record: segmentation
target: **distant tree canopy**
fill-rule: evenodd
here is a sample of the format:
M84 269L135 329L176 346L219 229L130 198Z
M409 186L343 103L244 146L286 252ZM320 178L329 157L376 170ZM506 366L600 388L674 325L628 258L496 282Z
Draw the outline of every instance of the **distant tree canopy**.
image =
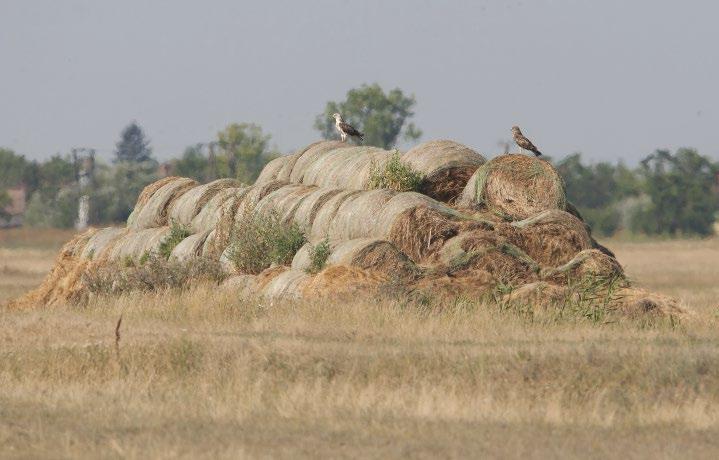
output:
M217 168L220 176L236 178L245 183L251 184L258 176L266 163L280 154L270 149L271 135L263 133L261 126L251 123L232 123L218 133L217 144L221 150L217 158Z
M209 162L202 152L203 143L197 143L186 148L181 157L173 161L175 174L184 177L189 177L199 181L204 182L215 179L209 170Z
M153 161L152 156L152 151L149 144L142 129L137 123L133 121L121 131L121 138L116 145L115 158L114 162L134 162L138 163L143 162Z
M690 148L680 148L674 155L666 150L659 150L642 161L639 171L644 192L649 196L651 202L638 210L633 219L633 230L649 234L667 234L673 236L680 234L688 234L709 235L713 233L713 225L719 205L719 197L716 192L716 176L719 166Z
M328 102L323 113L317 116L314 125L326 140L338 137L332 116L335 113L340 113L345 121L357 128L365 134L364 144L380 147L387 149L395 146L401 135L406 140L412 141L421 138L422 132L414 124L408 121L414 116L413 109L416 103L414 96L406 96L398 87L386 93L377 83L370 85L366 84L360 87L349 90L345 101L338 102L332 101Z

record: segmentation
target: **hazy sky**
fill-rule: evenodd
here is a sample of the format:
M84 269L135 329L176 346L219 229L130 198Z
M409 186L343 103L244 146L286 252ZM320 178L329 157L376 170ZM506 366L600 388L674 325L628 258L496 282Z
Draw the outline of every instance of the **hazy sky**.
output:
M328 100L342 99L349 88L376 81L386 89L397 87L417 97L416 122L424 131L423 141L442 137L457 140L493 157L499 150L498 141L510 138L510 126L518 123L543 151L557 158L578 150L594 161L624 159L631 164L657 148L693 147L719 160L719 1L586 1L574 0L501 1L339 0L317 1L138 1L0 0L0 145L37 159L78 146L96 147L103 157L111 153L122 129L133 118L145 128L159 159L180 154L186 145L214 138L217 131L230 122L255 122L263 126L283 152L314 142L318 136L311 124Z

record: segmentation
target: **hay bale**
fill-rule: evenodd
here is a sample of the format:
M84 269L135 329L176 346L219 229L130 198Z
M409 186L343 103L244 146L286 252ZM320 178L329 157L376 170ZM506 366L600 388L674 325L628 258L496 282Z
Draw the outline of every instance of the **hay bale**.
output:
M209 231L193 234L185 238L173 248L170 257L178 261L184 262L198 257L202 255L202 250L205 242L208 236L211 232Z
M312 222L308 237L309 241L319 241L325 238L329 237L330 228L340 206L347 200L362 193L362 191L348 190L334 194L322 204L316 212L315 217Z
M503 296L502 301L508 303L519 306L527 306L531 307L533 311L542 310L546 310L551 307L562 306L572 294L567 287L548 283L543 281L537 281L523 285Z
M314 246L310 243L305 243L295 254L291 263L291 268L294 270L299 270L306 271L310 270L312 262L312 251Z
M337 195L344 191L340 189L330 189L318 188L305 196L294 212L293 218L300 228L309 234L313 225L315 218L322 207L330 200Z
M383 189L360 192L349 196L339 205L327 231L327 236L331 241L346 240L374 236L376 229L371 223L374 216L379 216L387 204L399 192Z
M274 212L280 217L283 222L291 222L297 209L308 195L317 190L317 187L298 184L288 184L272 192L259 201L255 209L254 213L265 213Z
M83 249L80 255L83 259L100 260L104 258L106 250L110 249L113 243L129 231L125 228L109 227L98 230L90 237Z
M610 281L616 279L623 279L624 275L621 265L613 258L596 249L588 249L580 252L573 258L565 264L555 268L549 268L542 270L540 277L546 280L552 280L560 282L575 279L583 279L590 277L599 281Z
M581 251L594 248L594 243L583 222L567 212L555 209L550 209L521 221L514 222L510 225L519 231L511 232L509 239L541 264L555 267L566 263ZM498 228L506 228L509 226L499 226Z
M496 157L483 165L475 172L465 188L459 201L460 206L471 207L483 206L512 220L525 219L547 209L566 209L566 197L562 178L550 163L542 159L523 155L511 154Z
M475 151L461 144L448 140L436 140L420 144L402 155L401 160L423 175L424 179L421 188L421 192L439 201L451 203L457 200L462 193L470 178L480 166L486 162L485 158Z
M316 142L308 146L296 159L290 172L288 181L292 183L303 183L307 185L314 185L309 179L305 182L305 175L307 171L318 159L322 157L328 152L338 149L347 147L347 144L339 141L331 141L324 141Z
M673 317L679 319L689 316L691 312L681 305L677 299L661 294L649 292L643 289L628 287L618 290L615 296L616 300L611 306L623 315L632 318L637 318L647 316Z
M407 276L415 270L415 266L406 254L402 253L396 246L388 241L377 238L358 238L339 243L332 249L326 262L327 266L342 265L389 274L395 276Z
M178 176L169 176L160 179L152 183L145 186L139 195L133 210L143 207L156 192L161 188L167 184L172 182L178 179Z
M255 275L242 274L229 277L221 284L221 287L236 293L241 297L252 297L258 295L257 282L257 276Z
M257 179L256 178L255 184L259 184L272 181L277 180L277 176L282 168L287 163L290 158L290 155L285 155L274 159L269 162L265 165Z
M107 256L109 260L118 263L123 263L127 260L137 261L146 253L150 254L156 251L159 246L170 234L170 227L166 226L165 227L151 228L128 233L116 240L113 246L108 252Z
M97 229L90 229L85 232L75 236L62 247L49 274L44 279L40 286L17 299L9 302L9 308L30 308L42 306L49 307L70 303L81 302L87 295L87 291L83 277L91 261L81 256L86 245L96 233Z
M235 199L247 190L248 186L233 187L222 190L215 195L207 202L193 219L190 226L191 230L195 233L206 231L214 229L220 217L222 206L229 200Z
M281 273L268 282L261 290L261 294L265 297L272 299L297 299L302 297L302 286L312 277L302 270L288 270Z
M174 177L173 180L167 182L156 190L143 205L136 207L128 218L127 227L136 230L161 227L168 224L168 210L173 202L190 189L198 185L197 181L187 178L182 178Z
M189 190L174 201L171 205L168 212L168 222L175 222L187 226L191 226L194 219L209 201L221 191L226 189L237 188L241 186L239 182L233 179L219 179L209 183L197 186Z
M366 146L352 147L345 146L334 150L329 150L318 156L306 169L303 176L302 183L327 188L342 188L350 190L364 190L368 188L370 177L370 171L373 164L381 166L390 158L390 152L379 148Z
M297 284L302 298L331 298L335 299L350 296L370 296L377 293L381 286L387 283L388 277L380 272L364 270L359 268L342 265L328 267L313 276L309 276Z

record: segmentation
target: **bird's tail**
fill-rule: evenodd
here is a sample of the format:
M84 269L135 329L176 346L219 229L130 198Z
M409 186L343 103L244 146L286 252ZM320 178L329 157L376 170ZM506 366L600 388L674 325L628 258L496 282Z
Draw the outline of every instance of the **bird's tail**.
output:
M542 156L542 153L538 150L534 150L533 152L537 157Z

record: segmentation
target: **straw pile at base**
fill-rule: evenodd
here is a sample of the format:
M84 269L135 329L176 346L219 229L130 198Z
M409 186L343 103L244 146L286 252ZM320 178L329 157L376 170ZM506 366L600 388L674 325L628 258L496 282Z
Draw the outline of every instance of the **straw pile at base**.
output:
M40 287L12 304L18 307L80 303L88 297L88 278L101 269L142 265L148 257L165 257L177 264L190 264L194 260L211 260L222 265L228 277L223 286L243 296L259 295L274 299L412 293L454 297L459 295L518 305L530 304L536 310L564 309L568 302L583 309L587 298L611 312L634 317L644 315L682 316L686 311L672 299L632 288L614 254L596 243L582 218L567 202L561 178L548 162L528 156L502 155L487 162L473 150L450 141L436 141L423 144L402 155L401 160L423 174L423 193L368 189L370 167L387 162L392 152L372 147L352 147L336 141L322 141L268 163L254 185L243 185L225 178L201 186L191 179L169 177L149 185L142 191L126 227L92 230L79 235L63 247L50 274ZM273 215L277 226L293 226L302 238L289 255L256 267L252 274L239 272L236 267L247 266L233 261L236 229L264 215Z

